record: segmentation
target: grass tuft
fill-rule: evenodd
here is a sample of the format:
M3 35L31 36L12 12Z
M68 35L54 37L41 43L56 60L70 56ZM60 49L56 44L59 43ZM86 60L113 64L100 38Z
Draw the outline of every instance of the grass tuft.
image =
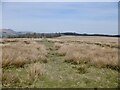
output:
M32 84L39 80L41 80L43 78L45 71L44 66L39 63L36 63L29 65L27 69L26 68L28 75L28 80L29 84Z
M5 71L2 75L2 85L5 86L14 85L14 86L21 81L20 80L20 79L17 74L6 72Z

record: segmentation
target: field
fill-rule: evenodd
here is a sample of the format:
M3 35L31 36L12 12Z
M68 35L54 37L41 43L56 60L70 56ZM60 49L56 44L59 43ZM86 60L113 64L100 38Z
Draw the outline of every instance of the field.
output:
M2 62L0 62L2 66L2 71L0 74L2 83L2 87L27 87L31 88L35 87L40 88L114 88L118 87L118 74L120 69L120 65L118 65L118 53L119 47L118 42L118 38L112 37L105 37L85 36L60 36L62 37L52 38L24 38L2 39L0 43L0 44L2 55Z

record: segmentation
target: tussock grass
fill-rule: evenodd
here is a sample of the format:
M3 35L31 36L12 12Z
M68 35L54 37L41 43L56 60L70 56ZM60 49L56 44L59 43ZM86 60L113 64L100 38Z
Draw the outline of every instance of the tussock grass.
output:
M0 84L2 84L2 69L0 67Z
M1 41L0 39L0 43L5 44L5 43L18 42L18 40L16 39L2 39Z
M57 42L54 44L54 48L57 50L63 46L63 44Z
M58 87L69 88L73 87L78 88L83 88L104 87L102 88L117 87L118 85L118 72L116 71L118 59L118 57L117 48L103 47L99 45L92 44L92 43L96 43L100 40L101 40L101 44L103 45L102 41L104 41L104 37L103 40L100 39L96 37L96 41L93 40L92 42L88 39L91 37L85 37L85 39L84 39L80 37L67 37L62 39L62 37L59 37L54 39L49 39L53 41L49 41L47 38L39 39L31 39L23 38L19 39L15 38L19 42L8 43L2 44L3 48L3 54L2 52L3 62L3 75L2 72L0 74L3 82L2 83L3 87L12 87L12 88L16 87L43 88L60 88ZM107 38L106 37L105 42L109 40L112 43L116 45L116 41ZM50 62L46 64L40 62L47 62L47 57L49 61ZM97 67L106 67L104 68L95 68ZM64 63L64 61L69 62L71 63ZM86 42L88 43L83 43ZM59 56L62 55L64 56ZM74 64L69 64L72 63ZM18 67L20 68L15 68Z
M20 79L18 75L14 73L6 72L5 71L2 75L2 85L4 86L15 85L20 82Z
M58 50L58 54L61 56L65 56L70 50L71 49L68 49L72 47L70 46L72 45L67 45L66 44L62 45L62 47ZM68 46L70 47L68 48L68 47Z
M59 49L58 53L61 55L65 55L65 61L67 62L71 62L75 64L86 63L90 63L88 64L93 65L97 67L105 67L109 65L113 67L118 66L118 49L106 48L92 45L76 44L72 44L70 45L64 45Z
M25 64L34 62L38 61L43 62L47 62L47 53L46 49L44 45L32 44L27 44L15 43L17 44L13 44L5 46L2 47L2 67L5 67L13 65L13 66L20 67L24 65Z
M45 70L44 65L42 65L39 63L36 63L29 65L27 69L26 69L28 74L27 78L28 76L28 80L29 84L31 84L37 81L38 80L42 79L44 74L45 74Z

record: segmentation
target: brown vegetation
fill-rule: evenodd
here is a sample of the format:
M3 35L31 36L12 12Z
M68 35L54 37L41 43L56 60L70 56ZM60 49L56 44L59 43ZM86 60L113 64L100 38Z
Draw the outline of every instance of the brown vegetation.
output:
M57 50L61 47L62 47L63 44L55 42L57 43L54 44L54 48Z
M3 68L1 70L0 74L0 78L2 82L3 87L33 87L39 87L37 88L43 87L48 88L48 87L52 88L59 87L79 87L77 88L84 87L115 87L119 84L117 84L118 72L116 69L120 70L119 68L118 61L118 50L116 38L88 37L68 37L64 37L52 38L48 39L44 38L35 38L37 39L31 38L22 38L4 39L6 40L0 42L0 47L1 52L0 54L2 58L0 62L0 63ZM48 61L49 59L49 63L45 63ZM64 63L66 62L71 62L69 63Z
M65 61L67 62L71 62L76 64L85 63L89 63L90 65L94 65L98 67L102 67L111 66L115 67L118 66L118 51L117 49L107 48L96 46L92 45L80 44L72 44L70 45L65 45L60 48L58 52L61 55L65 55Z
M20 42L20 43L13 44L5 46L2 47L2 55L3 53L2 58L2 66L4 67L14 65L12 66L20 67L27 63L29 63L39 61L47 62L47 58L46 57L47 53L46 49L44 45L32 44L25 44Z
M9 86L10 84L14 85L20 82L20 79L17 74L12 73L8 72L4 72L2 75L2 84L6 86Z
M28 73L28 80L29 84L31 84L37 81L38 80L42 79L43 76L45 72L44 66L42 65L39 64L41 63L37 63L29 65L27 69L26 69Z

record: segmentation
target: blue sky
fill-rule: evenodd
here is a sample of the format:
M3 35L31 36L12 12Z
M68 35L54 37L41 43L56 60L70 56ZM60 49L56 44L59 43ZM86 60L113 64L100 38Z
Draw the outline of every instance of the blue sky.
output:
M41 2L37 3L31 2L7 2L5 3L4 1L3 5L3 9L2 13L3 17L3 28L8 28L12 29L16 31L30 31L43 33L54 32L70 32L87 33L91 33L114 34L118 34L118 4L114 2L96 2L98 3L92 2L84 2L86 3L80 2L76 3L70 2L60 2L56 3L52 2L48 3Z
M2 28L2 4L0 2L0 28Z

